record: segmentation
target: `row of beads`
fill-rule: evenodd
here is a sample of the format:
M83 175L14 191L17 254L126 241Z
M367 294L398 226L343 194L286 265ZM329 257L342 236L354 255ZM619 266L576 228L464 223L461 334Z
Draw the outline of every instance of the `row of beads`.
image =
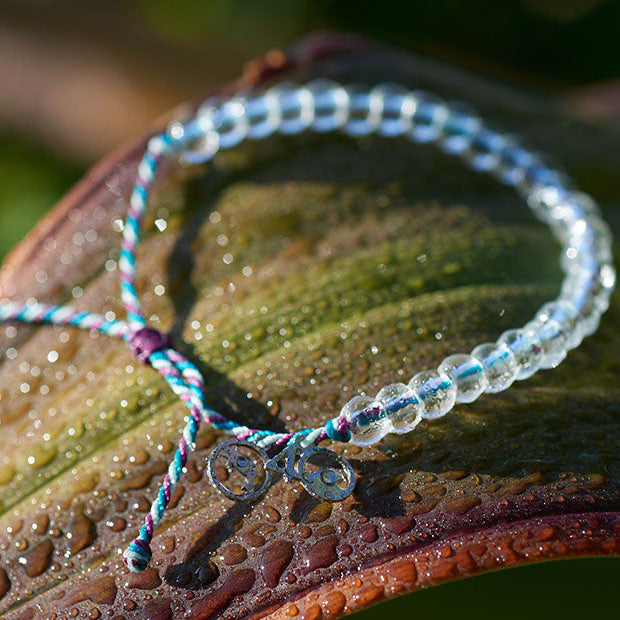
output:
M329 421L326 427L329 437L362 445L370 445L379 441L388 433L406 433L414 429L422 419L434 419L444 416L458 403L473 403L481 394L501 392L511 386L515 380L527 379L540 369L554 368L566 357L567 351L580 345L579 331L574 331L576 311L570 302L558 301L545 304L537 314L535 319L523 328L506 330L496 342L477 345L470 354L454 354L444 359L435 370L419 371L407 384L397 383L386 385L374 397L359 395L348 401L342 409L339 418ZM339 423L340 418L346 421L344 425Z
M374 134L389 137L403 136L419 143L436 143L443 152L461 157L473 170L491 174L504 184L515 188L539 219L548 224L562 247L560 264L566 275L559 297L541 308L532 321L520 329L507 330L496 342L479 345L469 354L452 355L444 360L437 369L417 373L407 385L399 383L386 386L374 397L356 396L344 406L339 416L327 422L323 431L329 438L365 445L377 442L388 432L402 433L410 431L423 419L444 416L457 403L471 403L485 392L498 392L507 388L516 380L526 379L538 370L556 367L569 351L597 329L601 315L607 308L615 283L610 232L591 198L572 189L570 180L542 156L524 147L514 138L487 127L478 116L459 104L449 103L423 91L410 91L399 85L385 84L369 89L356 85L345 86L323 79L301 86L281 84L261 94L237 97L221 102L208 102L182 130L196 137L196 150L186 150L183 156L191 161L211 159L218 150L232 148L245 139L262 139L276 132L291 136L308 129L321 133L339 130L356 137Z

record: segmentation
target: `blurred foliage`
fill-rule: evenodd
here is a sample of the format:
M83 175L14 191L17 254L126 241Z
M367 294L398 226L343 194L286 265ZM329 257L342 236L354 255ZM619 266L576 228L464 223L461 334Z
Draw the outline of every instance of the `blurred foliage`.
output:
M494 0L384 0L380 3L358 0L264 0L255 3L239 0L140 0L136 3L71 0L55 3L0 0L0 22L4 14L38 25L62 21L69 30L82 21L89 37L101 23L100 40L105 42L107 24L116 21L120 30L107 43L110 48L139 33L139 39L160 42L167 55L177 49L188 49L198 58L214 42L236 50L247 58L276 45L284 46L308 31L320 28L353 31L504 78L549 88L615 79L620 75L620 2L613 0L527 0L498 2ZM552 563L499 572L443 586L391 601L357 615L358 620L370 620L391 613L435 617L484 618L500 614L503 619L579 618L593 612L614 617L617 612L616 585L620 561L596 559ZM0 135L0 259L7 253L80 176L84 169L5 129ZM72 22L62 8L77 16ZM231 76L239 72L234 59ZM217 62L232 63L225 55ZM106 13L110 21L100 19Z
M620 38L617 33L620 22L620 2L612 0L531 0L499 2L488 0L432 0L385 0L381 3L359 0L267 0L253 3L240 0L178 0L172 3L161 0L141 0L141 7L147 24L161 37L198 46L210 36L223 34L235 45L247 46L249 42L261 39L267 46L278 42L273 35L295 37L310 29L323 28L355 31L418 51L425 51L459 62L488 66L568 83L595 81L617 76L620 68Z
M460 581L453 582L388 601L352 616L353 620L375 620L390 616L429 618L457 618L461 620L483 620L496 617L502 620L549 620L559 618L566 620L581 620L595 614L600 617L617 618L617 582L620 560L596 558L549 562L490 573Z
M620 22L620 2L613 0L536 0L508 1L470 0L463 2L458 0L410 1L384 0L377 11L377 3L321 0L328 22L341 27L367 33L412 49L425 50L461 63L478 65L502 72L528 74L540 81L558 80L569 83L590 82L619 76L620 68L620 38L617 33Z
M183 0L172 3L165 0L141 0L140 4L146 25L163 38L178 42L200 46L208 36L223 36L237 45L246 46L249 40L261 39L273 42L284 32L296 31L303 25L305 12L310 3L306 0L265 0L253 3L239 0Z
M11 247L17 243L67 190L69 186L79 178L83 171L75 165L63 162L58 156L37 145L13 135L0 135L0 259L4 256Z

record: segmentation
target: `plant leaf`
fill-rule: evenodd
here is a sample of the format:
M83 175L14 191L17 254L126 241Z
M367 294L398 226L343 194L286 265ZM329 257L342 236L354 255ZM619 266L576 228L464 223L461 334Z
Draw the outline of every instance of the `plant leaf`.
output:
M422 426L407 436L390 436L372 448L334 447L350 460L358 478L354 495L332 505L314 500L295 482L278 481L256 504L234 504L213 491L205 475L205 460L220 435L203 428L196 451L153 542L153 566L139 576L127 573L118 553L133 537L158 488L183 424L185 410L151 369L137 366L122 343L68 329L19 327L2 331L0 506L0 610L13 619L77 611L149 618L193 616L334 618L411 590L488 570L558 557L620 554L619 467L618 315L616 298L600 329L558 368ZM155 194L138 256L140 292L152 323L172 332L176 344L199 364L207 379L209 405L256 427L299 429L325 422L358 390L373 394L385 383L401 380L524 322L559 289L558 249L514 195L429 149L397 141L305 136L246 145L201 171L167 167ZM578 180L606 200L618 166L618 135L577 124L568 136L553 101L514 92L454 70L344 36L318 35L294 47L277 69L257 60L233 89L277 79L329 75L342 80L399 81L474 100L486 113L561 155ZM1 296L70 303L122 317L117 280L118 231L143 140L101 162L10 256L0 273Z

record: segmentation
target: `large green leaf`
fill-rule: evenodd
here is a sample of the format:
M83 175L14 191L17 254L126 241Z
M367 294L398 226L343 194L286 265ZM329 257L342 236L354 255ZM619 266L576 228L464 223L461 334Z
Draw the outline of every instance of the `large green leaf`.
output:
M335 617L400 593L482 571L555 557L620 553L619 466L618 312L614 302L599 331L557 368L419 428L408 436L390 436L375 448L337 447L354 465L359 481L352 497L339 504L318 503L296 483L278 482L259 503L236 505L215 493L204 475L205 458L220 436L206 428L199 434L198 449L155 537L153 566L141 575L129 575L118 556L149 509L187 413L152 370L137 366L121 343L67 329L7 327L2 335L0 493L0 610L16 618L76 614L155 618L224 616ZM558 249L514 195L431 150L399 141L304 137L244 146L203 170L168 169L156 191L138 257L140 292L153 323L171 331L179 347L197 361L207 378L210 404L235 419L263 428L298 429L326 421L353 395L401 379L522 323L559 289ZM123 214L142 143L101 163L9 258L0 274L2 296L60 301L122 316L117 290L118 220ZM433 85L449 95L470 96L487 112L560 154L587 188L606 200L616 180L618 136L573 124L569 135L552 101L539 100L389 51L320 36L291 51L286 77L318 74ZM256 65L247 76L261 80L271 71Z

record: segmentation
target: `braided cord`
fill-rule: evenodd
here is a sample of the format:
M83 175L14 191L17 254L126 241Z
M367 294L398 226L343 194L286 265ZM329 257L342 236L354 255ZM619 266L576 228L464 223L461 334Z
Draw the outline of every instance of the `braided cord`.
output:
M380 85L370 89L354 85L343 86L326 80L317 80L305 86L279 85L265 92L204 104L187 123L173 122L166 133L150 138L138 169L123 230L119 262L121 295L128 321L108 321L102 315L38 303L21 304L10 301L0 302L0 322L12 321L72 326L124 339L139 359L155 368L190 411L178 447L138 537L131 542L122 556L131 571L144 571L152 556L150 543L194 447L201 420L218 429L263 448L283 448L296 441L305 448L328 439L365 445L379 441L387 432L409 432L422 419L443 416L458 402L473 402L481 393L505 389L516 379L525 379L540 368L553 368L588 335L596 330L601 314L607 309L615 281L611 252L611 234L590 197L573 190L566 176L512 138L486 127L478 116L421 91L410 91L398 85ZM356 396L344 406L340 414L319 428L288 433L252 429L227 419L205 403L205 379L194 364L171 346L168 340L147 324L136 287L136 252L140 239L140 228L159 163L164 157L177 156L189 163L208 162L220 150L233 148L245 139L260 140L277 132L291 136L306 130L322 133L340 130L353 138L373 134L389 137L405 136L417 143L437 143L445 153L460 156L474 171L490 173L506 185L514 187L540 219L549 225L563 247L562 267L567 274L558 301L547 303L524 328L505 332L496 342L478 346L471 354L447 357L437 371L422 371L408 383L386 386L375 398Z
M60 306L45 304L37 302L24 304L12 301L0 302L0 323L11 322L18 322L34 324L45 324L75 327L90 331L96 331L115 338L126 338L130 329L124 321L114 320L108 320L100 314L88 312L82 312L68 306Z
M130 198L128 211L123 231L119 261L121 296L127 315L127 321L131 329L136 331L146 326L146 322L139 297L136 288L136 269L135 252L140 240L140 224L147 206L148 195L155 178L158 163L164 154L170 149L170 139L165 134L152 137L147 144L147 148L139 164L135 183Z

